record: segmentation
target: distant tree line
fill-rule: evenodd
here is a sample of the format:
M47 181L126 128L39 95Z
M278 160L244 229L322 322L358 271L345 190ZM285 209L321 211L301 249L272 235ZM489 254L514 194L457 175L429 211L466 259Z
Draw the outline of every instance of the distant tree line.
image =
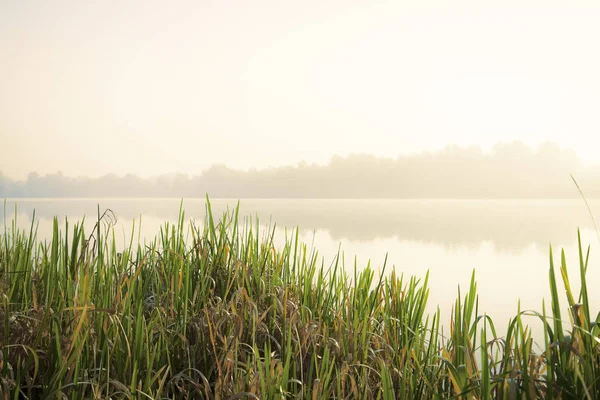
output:
M559 198L580 196L569 174L575 177L587 196L600 197L600 166L583 166L572 150L564 150L554 144L544 144L534 150L519 142L497 144L490 152L485 153L478 147L448 147L440 151L401 156L394 159L358 154L346 157L334 156L327 165L311 165L304 163L294 166L245 171L235 170L222 165L215 165L198 176L177 175L143 179L134 175L117 176L112 173L99 178L63 176L60 172L43 176L32 171L24 182L12 180L0 173L0 198L21 197L202 197L207 193L214 198L516 198Z

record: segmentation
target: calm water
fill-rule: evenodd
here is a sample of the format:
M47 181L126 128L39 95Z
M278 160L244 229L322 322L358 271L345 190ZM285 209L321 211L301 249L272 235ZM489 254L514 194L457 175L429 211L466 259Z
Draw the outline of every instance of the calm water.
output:
M459 285L467 289L472 270L476 271L481 311L490 314L500 325L516 313L519 298L523 309L541 310L542 298L549 299L548 282L548 250L550 242L555 250L555 260L559 262L559 249L564 247L574 286L578 289L577 227L581 228L584 245L592 246L588 276L590 283L600 282L600 244L594 230L592 220L583 200L278 200L241 200L241 216L258 216L261 222L271 221L277 225L277 243L282 244L286 228L300 227L301 239L317 248L326 265L330 264L340 245L345 257L346 268L352 272L355 257L358 268L364 267L369 260L376 269L381 268L387 252L388 269L422 277L430 269L430 312L440 305L443 318L448 318ZM18 226L28 227L34 208L39 222L38 239L51 238L52 216L73 221L87 216L88 233L93 225L98 206L112 209L117 218L116 229L124 243L134 224L142 218L141 240L151 240L165 221L176 221L179 209L179 199L89 199L82 200L62 199L20 199L6 201L7 220L12 220L15 202L18 206ZM187 220L195 218L201 227L205 212L205 200L194 199L183 201ZM212 200L213 209L219 214L228 207L235 207L236 200ZM591 292L593 314L600 310L600 296ZM593 213L600 212L600 200L589 202ZM533 319L529 319L532 325L540 325Z

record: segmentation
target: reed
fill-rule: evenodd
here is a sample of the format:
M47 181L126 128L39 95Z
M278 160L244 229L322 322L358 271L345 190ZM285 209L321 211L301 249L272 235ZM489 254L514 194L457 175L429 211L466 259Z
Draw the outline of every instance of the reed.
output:
M55 217L52 240L37 241L35 221L27 232L17 229L16 220L6 224L0 239L0 399L36 398L99 399L276 399L287 398L316 399L332 398L381 399L531 399L535 398L600 399L599 315L594 316L589 308L586 275L590 250L583 251L580 236L578 273L581 283L578 294L572 289L564 253L557 268L550 248L549 280L552 296L550 305L541 304L541 312L518 311L501 336L492 320L478 309L475 272L465 294L458 292L447 334L443 334L439 311L426 316L429 273L421 279L383 272L377 277L370 265L363 269L356 266L349 277L340 253L328 269L298 238L298 230L291 233L283 246L274 246L275 226L261 228L257 220L239 219L239 206L216 219L207 198L207 216L202 228L186 222L182 207L176 224L165 224L150 245L130 242L125 249L118 248L111 225L104 225L111 213L100 214L93 232L87 236L82 222L61 224ZM536 352L530 328L523 323L524 314L537 316L544 340ZM569 315L562 315L559 294L563 289L567 296Z

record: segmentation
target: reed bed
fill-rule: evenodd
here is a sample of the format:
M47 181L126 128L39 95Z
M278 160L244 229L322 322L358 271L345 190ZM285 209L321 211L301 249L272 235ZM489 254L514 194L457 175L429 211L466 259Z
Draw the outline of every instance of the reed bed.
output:
M548 275L552 296L550 304L542 304L539 312L519 310L502 333L478 307L475 274L465 293L458 293L447 333L443 331L439 312L426 316L429 276L406 278L393 272L376 275L370 266L348 275L339 256L329 266L319 262L319 255L298 240L298 230L289 235L284 246L274 246L274 227L262 228L256 220L240 220L237 208L215 219L207 198L207 216L202 228L186 222L183 209L176 224L165 224L151 244L131 243L124 249L118 248L112 228L105 225L107 214L99 215L93 232L85 233L82 221L72 225L54 220L53 239L37 241L35 222L28 231L18 230L15 221L6 224L0 239L0 399L276 399L289 398L312 399L600 399L599 319L589 308L586 275L590 247L584 252L579 237L579 294L571 288L564 252L557 267L551 249ZM534 345L530 328L523 323L523 314L536 315L545 342ZM566 293L569 315L561 315L559 292Z

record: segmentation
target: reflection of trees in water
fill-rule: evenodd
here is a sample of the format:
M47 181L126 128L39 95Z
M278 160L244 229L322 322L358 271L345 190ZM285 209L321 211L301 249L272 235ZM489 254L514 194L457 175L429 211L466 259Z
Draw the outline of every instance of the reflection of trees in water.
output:
M327 230L334 239L367 240L396 236L401 240L410 240L450 245L477 246L483 241L490 241L498 250L520 250L532 244L546 248L550 242L557 244L572 243L576 237L576 227L592 228L591 220L582 201L428 201L379 201L375 200L355 201L310 201L289 212L282 206L272 210L273 219L281 225ZM264 215L269 215L266 209Z
M558 245L574 243L577 228L592 228L592 222L584 203L578 200L364 200L242 200L240 215L257 215L262 222L268 222L269 218L280 227L298 227L302 230L323 230L329 232L334 240L344 239L369 241L379 238L397 237L401 240L429 242L444 245L478 246L482 241L490 241L498 250L519 251L532 244L544 247L551 242ZM179 208L179 200L102 199L98 200L68 200L18 201L19 212L30 215L35 207L37 218L50 218L54 216L83 215L92 220L96 217L98 202L102 209L111 207L118 219L129 220L143 216L175 221ZM205 200L194 199L183 201L187 219L194 218L200 224L205 214ZM219 217L228 205L232 210L237 202L233 200L212 200L213 210ZM15 203L11 201L7 203L7 215L9 219ZM600 205L599 201L591 201L592 210Z

